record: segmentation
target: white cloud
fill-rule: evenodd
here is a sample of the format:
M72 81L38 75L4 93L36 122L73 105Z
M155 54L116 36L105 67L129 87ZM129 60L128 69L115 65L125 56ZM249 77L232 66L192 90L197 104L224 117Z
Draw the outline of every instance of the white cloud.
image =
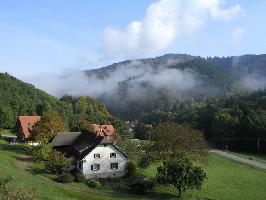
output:
M130 57L140 55L145 56L152 55L168 48L173 41L181 34L193 33L201 28L211 19L230 20L244 12L243 11L239 4L237 4L227 8L224 8L222 0L160 0L148 6L144 17L140 20L129 23L125 29L121 30L111 27L106 28L103 33L105 48L110 55L125 54Z

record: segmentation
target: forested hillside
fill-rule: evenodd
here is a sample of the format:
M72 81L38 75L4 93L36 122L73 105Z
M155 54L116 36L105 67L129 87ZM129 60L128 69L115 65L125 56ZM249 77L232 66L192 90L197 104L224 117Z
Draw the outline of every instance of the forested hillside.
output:
M234 95L210 99L202 102L197 102L187 103L178 101L167 111L155 111L142 117L136 129L136 136L140 138L147 139L149 136L149 129L147 124L151 124L154 126L159 123L167 122L186 123L195 128L203 131L207 140L211 143L216 145L221 148L228 146L229 149L251 151L256 152L258 147L258 140L260 137L260 144L262 151L266 146L266 91L258 91L250 94Z
M130 61L126 61L108 66L104 68L86 71L86 74L89 80L92 80L96 88L98 82L107 83L108 88L112 85L111 89L101 93L96 97L105 103L108 107L111 113L122 118L130 120L137 119L143 115L157 109L165 109L172 105L176 100L181 99L185 101L198 100L202 100L216 96L219 96L231 93L234 89L236 84L234 76L231 72L216 65L203 58L180 54L168 54L160 57Z
M266 76L266 54L261 54L263 55L246 55L240 56L222 57L218 57L208 58L207 60L223 68L226 68L235 73L239 75L253 74L254 73Z
M25 83L13 77L6 73L0 73L0 128L7 128L9 129L14 127L19 115L42 115L43 112L49 110L53 110L58 112L66 123L68 124L70 129L74 129L77 125L80 120L86 120L91 123L105 123L109 122L113 118L109 113L106 108L103 104L96 101L89 97L84 97L74 98L66 96L60 100L50 95L45 92L34 87L33 85Z

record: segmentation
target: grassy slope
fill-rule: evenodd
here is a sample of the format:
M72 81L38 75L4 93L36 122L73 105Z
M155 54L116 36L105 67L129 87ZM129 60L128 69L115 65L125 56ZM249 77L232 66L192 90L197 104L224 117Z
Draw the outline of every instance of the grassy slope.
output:
M15 133L10 130L4 129L0 129L0 135L7 135L14 136L17 134Z
M266 198L266 186L265 182L266 178L266 170L261 170L257 169L241 164L238 162L225 158L219 156L214 154L210 154L209 157L208 162L203 166L207 173L208 178L205 182L202 190L192 190L185 193L183 198L187 199L195 197L212 199L241 200L249 200L251 199L262 200ZM154 176L157 166L152 164L145 172L147 175Z
M44 180L37 176L35 176L29 172L24 170L19 161L18 158L19 155L25 153L23 146L11 146L6 144L0 140L0 156L1 160L0 165L0 177L13 176L14 178L13 185L31 190L32 189L36 190L39 194L39 199L49 200L52 199L60 200L61 199L78 199L83 200L87 199L94 200L103 200L108 199L112 200L121 199L121 200L125 198L125 196L118 193L114 193L106 191L102 191L92 190L88 188L85 193L83 193L68 189L65 189L61 186L52 181L48 180ZM134 195L130 196L126 196L127 199L136 199Z
M220 199L233 200L238 199L243 200L254 199L258 200L266 198L266 186L265 182L266 178L266 171L256 169L246 166L234 161L212 154L210 154L207 164L203 165L208 175L208 178L205 183L202 190L197 191L193 190L189 191L184 194L183 199ZM93 200L95 199L99 200L104 199L145 199L138 196L130 195L123 193L115 192L104 190L94 190L87 188L86 193L82 193L69 189L65 189L61 186L50 180L45 180L24 170L21 162L17 158L19 155L24 153L24 148L21 146L12 146L4 144L0 141L0 155L1 159L0 166L0 176L7 176L14 175L15 180L12 184L28 189L35 188L39 193L39 199L89 199ZM153 165L143 172L150 176L154 176L156 172L157 166ZM156 191L162 193L169 194L169 190L161 187L156 187ZM173 196L168 196L169 197L175 197Z

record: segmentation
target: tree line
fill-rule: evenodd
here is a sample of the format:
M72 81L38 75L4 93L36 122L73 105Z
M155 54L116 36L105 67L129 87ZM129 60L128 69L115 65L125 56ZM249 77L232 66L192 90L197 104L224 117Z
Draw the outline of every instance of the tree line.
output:
M150 137L151 129L147 124L154 126L161 123L168 122L173 122L181 124L188 124L194 128L202 131L207 140L216 147L223 148L227 147L236 150L257 151L257 141L259 137L261 141L261 145L266 145L266 91L258 91L250 94L234 95L230 95L222 97L209 99L201 102L186 102L178 101L171 107L167 110L157 110L150 113L141 118L135 129L135 134L137 138L143 139L147 139Z

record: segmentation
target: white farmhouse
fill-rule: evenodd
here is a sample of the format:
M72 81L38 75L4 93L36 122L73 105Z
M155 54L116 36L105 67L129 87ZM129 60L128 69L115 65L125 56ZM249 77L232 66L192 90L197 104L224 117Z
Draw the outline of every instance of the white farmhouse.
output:
M127 156L121 149L114 144L113 140L110 140L101 136L98 136L93 133L85 132L87 133L75 132L69 132L65 133L61 133L57 134L51 143L53 147L67 154L73 161L73 167L83 173L86 178L107 178L120 177L124 176L126 172L126 168Z

